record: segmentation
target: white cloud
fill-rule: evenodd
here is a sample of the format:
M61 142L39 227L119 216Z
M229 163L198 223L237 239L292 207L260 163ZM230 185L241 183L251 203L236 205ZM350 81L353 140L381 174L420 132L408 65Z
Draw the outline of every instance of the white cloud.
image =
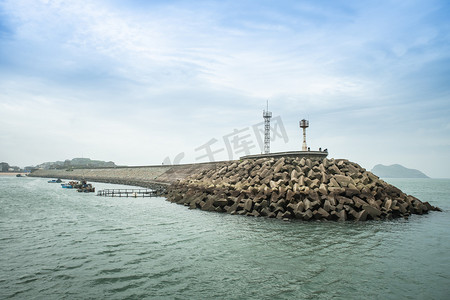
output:
M287 7L285 3L277 4L257 4L212 2L204 6L188 3L173 5L147 3L144 7L129 8L126 4L107 1L5 1L1 4L14 34L8 41L1 41L4 66L0 71L1 136L12 147L22 149L31 143L46 143L46 148L35 155L33 163L43 162L43 157L59 156L63 159L80 152L97 158L132 164L158 163L166 156L193 149L205 143L211 138L219 138L236 128L243 128L261 120L260 113L268 97L274 114L282 115L292 137L290 144L273 146L296 148L297 120L309 115L313 123L311 142L333 150L339 156L350 156L367 162L402 157L397 153L413 148L419 135L409 131L412 119L420 117L440 122L425 124L423 137L428 145L435 145L449 136L445 114L448 110L448 90L441 83L448 70L448 33L430 18L442 2L422 3L337 3L325 6L312 1ZM2 150L1 154L19 160L27 159L27 154ZM399 139L403 141L402 151L380 145L396 143ZM72 130L84 133L66 136ZM428 73L426 80L421 77L425 68Z

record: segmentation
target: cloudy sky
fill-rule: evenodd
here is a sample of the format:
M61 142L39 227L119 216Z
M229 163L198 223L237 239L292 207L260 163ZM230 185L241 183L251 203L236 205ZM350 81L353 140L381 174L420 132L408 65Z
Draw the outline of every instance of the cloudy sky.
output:
M261 153L259 142L263 110L267 100L275 118L271 151L301 150L301 136L298 120L309 118L308 143L311 149L328 148L330 157L351 159L369 170L376 164L399 164L420 170L432 177L450 177L450 1L358 1L255 1L71 0L0 0L0 160L23 167L44 162L79 157L111 161L121 165L147 165L174 162L189 163L209 160L208 151L218 160L236 158L248 151L252 154Z

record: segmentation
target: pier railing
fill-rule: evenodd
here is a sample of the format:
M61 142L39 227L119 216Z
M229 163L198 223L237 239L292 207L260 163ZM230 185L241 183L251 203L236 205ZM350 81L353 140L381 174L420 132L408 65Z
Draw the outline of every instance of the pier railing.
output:
M133 198L142 197L156 197L160 195L160 191L158 191L150 189L103 189L105 190L100 190L97 192L97 196L119 197L135 197Z

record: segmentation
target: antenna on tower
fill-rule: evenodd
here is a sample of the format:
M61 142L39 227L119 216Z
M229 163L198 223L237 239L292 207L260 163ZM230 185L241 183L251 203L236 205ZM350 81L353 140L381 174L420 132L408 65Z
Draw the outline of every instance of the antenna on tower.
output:
M266 105L266 110L263 111L264 125L264 152L265 154L269 154L270 152L270 120L272 116L272 111L271 113L268 109L268 99Z

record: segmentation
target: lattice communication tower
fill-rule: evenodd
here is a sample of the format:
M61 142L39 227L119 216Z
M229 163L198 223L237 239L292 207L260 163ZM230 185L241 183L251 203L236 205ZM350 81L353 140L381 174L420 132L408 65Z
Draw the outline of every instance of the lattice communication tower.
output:
M264 152L265 154L269 154L270 152L270 120L272 116L272 112L268 111L268 100L267 103L267 109L263 111L264 125Z

